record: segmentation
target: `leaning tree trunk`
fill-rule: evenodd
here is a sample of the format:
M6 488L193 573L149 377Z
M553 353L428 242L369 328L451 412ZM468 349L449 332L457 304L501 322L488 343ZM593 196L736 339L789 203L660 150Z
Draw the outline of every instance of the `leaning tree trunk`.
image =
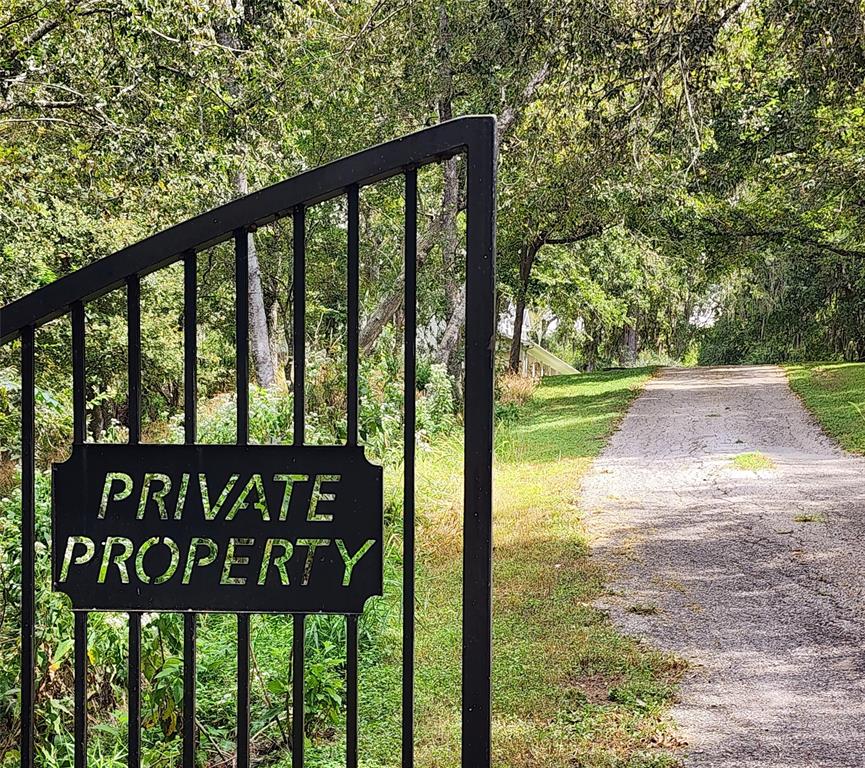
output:
M451 42L446 3L440 2L439 7L439 76L440 80L439 119L444 120L453 118L453 72L449 57ZM369 352L386 324L391 320L402 305L402 295L404 288L404 272L401 272L390 292L382 298L368 320L360 330L360 347L362 352ZM496 143L496 155L498 156L502 140L515 124L524 106L531 102L540 86L546 81L550 71L549 62L543 62L539 69L531 76L515 101L505 105L497 122ZM444 236L448 214L447 202L443 196L442 205L429 230L426 238L418 247L418 268L440 238ZM457 293L451 293L448 300L451 307L455 304ZM448 194L448 167L446 163L445 170L446 174L445 195ZM457 196L457 211L462 210L462 205Z
M445 164L445 184L441 205L426 234L419 242L417 248L417 269L419 270L437 243L449 237L446 233L451 210L455 219L458 206L459 177L456 171L455 157L453 158ZM359 344L361 353L366 353L370 351L384 328L399 310L403 303L403 294L405 290L405 267L403 267L395 280L392 290L382 298L360 330ZM453 176L449 176L447 163L454 162ZM454 181L448 182L450 177Z
M445 329L436 354L436 361L446 365L449 374L457 380L459 371L459 358L457 354L461 332L465 322L466 312L466 287L464 282L457 292L453 311Z

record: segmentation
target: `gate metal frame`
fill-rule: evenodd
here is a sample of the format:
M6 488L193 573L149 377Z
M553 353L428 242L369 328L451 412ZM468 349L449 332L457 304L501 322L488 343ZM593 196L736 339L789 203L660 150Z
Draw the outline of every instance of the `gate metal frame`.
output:
M294 383L294 445L304 444L305 298L305 210L312 205L346 195L348 216L347 340L347 444L356 446L358 422L359 246L359 188L403 173L405 180L405 369L402 768L414 766L414 639L415 512L414 505L417 168L460 154L466 154L467 202L465 420L462 639L462 765L466 768L489 768L491 757L491 642L493 379L495 332L495 280L496 122L494 116L471 116L452 120L327 164L214 209L88 265L0 309L0 345L21 337L22 462L21 766L29 768L34 765L35 629L35 363L35 329L64 314L71 314L73 370L73 443L85 442L85 303L125 285L127 296L129 411L129 443L139 443L141 382L140 277L181 260L184 264L184 419L186 444L196 443L197 305L196 254L233 237L235 246L237 377L237 444L248 443L248 233L290 214L293 218ZM75 768L86 766L87 738L86 716L87 612L76 611L74 626L75 674ZM195 675L196 616L184 613L183 767L193 768L195 748ZM238 614L237 767L247 768L249 761L249 614ZM129 613L129 766L140 767L140 613ZM292 767L303 767L304 614L293 615L293 678ZM347 615L346 767L357 767L357 615Z

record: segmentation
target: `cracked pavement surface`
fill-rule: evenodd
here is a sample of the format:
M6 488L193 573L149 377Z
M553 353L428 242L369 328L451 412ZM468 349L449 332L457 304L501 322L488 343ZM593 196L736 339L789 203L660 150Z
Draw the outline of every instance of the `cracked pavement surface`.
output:
M582 503L595 554L613 567L614 576L602 604L622 630L687 659L690 665L672 713L686 747L685 765L694 768L863 768L865 753L865 459L846 454L823 433L789 388L783 370L772 365L662 370L637 399L583 484ZM772 459L773 467L756 471L735 469L732 457L755 450Z

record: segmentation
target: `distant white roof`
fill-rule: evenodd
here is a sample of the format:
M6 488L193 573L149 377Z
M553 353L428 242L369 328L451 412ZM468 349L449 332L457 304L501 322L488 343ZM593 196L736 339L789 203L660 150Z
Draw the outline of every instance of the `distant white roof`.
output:
M543 365L559 374L578 374L579 370L575 368L551 352L532 341L524 338L521 342L521 345L528 357ZM502 333L502 337L510 341L512 340L512 335Z
M522 343L527 355L559 374L578 374L578 370L557 356L530 340L524 341Z

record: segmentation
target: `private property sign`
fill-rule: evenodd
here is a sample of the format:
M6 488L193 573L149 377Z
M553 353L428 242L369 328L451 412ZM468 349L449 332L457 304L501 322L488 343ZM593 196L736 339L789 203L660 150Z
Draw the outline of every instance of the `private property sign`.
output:
M53 587L69 596L75 609L130 611L210 611L275 613L360 613L368 597L382 594L383 566L382 469L367 462L360 447L328 446L123 445L77 444L69 461L53 465Z

